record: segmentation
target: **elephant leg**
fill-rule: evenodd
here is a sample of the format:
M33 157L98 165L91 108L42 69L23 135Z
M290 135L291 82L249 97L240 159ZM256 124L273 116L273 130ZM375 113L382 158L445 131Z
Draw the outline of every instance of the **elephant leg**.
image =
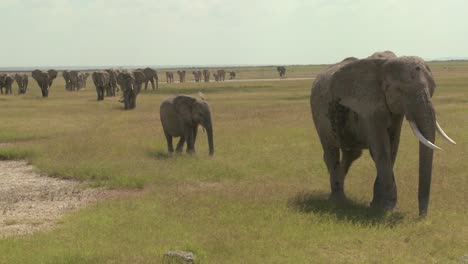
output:
M193 127L186 125L184 131L185 129L185 136L187 143L187 147L186 152L190 154L194 153L194 140Z
M155 90L155 85L154 80L152 77L150 80L152 88L152 90ZM145 89L146 91L146 88Z
M174 151L173 144L173 140L172 136L164 131L165 136L167 141L168 151L168 152L173 153Z
M330 175L330 180L331 192L330 199L332 200L341 201L346 199L344 192L344 174L341 166L340 165L340 149L334 147L332 148L325 148L323 157Z
M145 87L144 88L146 92L147 89L149 80L146 80L145 83Z
M340 164L343 174L343 178L345 178L347 174L352 163L362 155L362 150L360 149L350 149L346 150L342 149L342 156Z
M185 143L185 137L183 136L181 136L178 143L176 147L176 151L177 153L181 153L183 149L183 147Z
M198 125L195 125L193 128L193 133L192 131L193 135L193 150L195 153L195 146L194 148L196 140L198 131Z

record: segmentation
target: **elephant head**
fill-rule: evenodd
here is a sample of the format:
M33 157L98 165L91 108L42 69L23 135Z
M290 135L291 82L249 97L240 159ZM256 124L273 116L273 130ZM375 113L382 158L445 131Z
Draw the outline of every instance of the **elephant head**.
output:
M136 98L141 89L142 83L145 79L144 75L142 71L134 71L133 73L129 72L125 72L119 73L117 77L117 81L121 88L123 93L123 97L124 109L128 110L136 108Z
M35 79L39 86L41 90L43 98L44 97L48 97L48 90L50 86L48 85L51 83L49 73L39 70L37 70L37 69L33 71L32 74L33 79Z
M377 169L377 177L374 187L374 194L373 205L384 208L393 208L396 203L396 187L393 177L393 167L398 148L401 129L401 123L404 117L408 120L414 133L420 141L419 152L419 213L422 217L427 213L432 173L433 150L439 148L434 145L436 129L447 140L454 143L443 131L437 123L435 112L431 99L435 89L435 83L430 70L426 63L419 57L397 57L390 54L387 58L374 56L366 59L354 59L342 62L330 68L327 73L320 75L314 83L311 98L311 107L315 124L325 152L324 156L331 176L332 192L339 189L342 193L344 177L352 161L359 157L362 148L369 148ZM344 154L341 163L333 154L339 148ZM355 152L347 156L348 151ZM336 168L335 162L341 165ZM324 115L329 115L325 121Z

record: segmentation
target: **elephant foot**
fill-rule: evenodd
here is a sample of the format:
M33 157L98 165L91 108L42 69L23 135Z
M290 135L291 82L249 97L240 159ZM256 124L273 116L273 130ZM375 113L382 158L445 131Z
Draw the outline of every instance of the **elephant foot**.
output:
M370 206L371 208L381 210L390 211L396 208L397 202L397 201L396 197L383 198L378 198L374 197L374 198L370 204Z
M342 204L347 202L348 200L346 196L343 191L339 191L341 192L332 192L329 197L329 201L336 204Z

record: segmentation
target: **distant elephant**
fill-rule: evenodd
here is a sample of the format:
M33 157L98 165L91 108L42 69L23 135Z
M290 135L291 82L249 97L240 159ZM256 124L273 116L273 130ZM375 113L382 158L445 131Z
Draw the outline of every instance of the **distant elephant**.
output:
M97 101L104 100L104 95L105 91L109 88L110 84L110 76L108 72L104 71L94 71L92 75L92 79L96 88L97 96Z
M225 79L225 77L226 73L224 69L219 69L221 70L217 70L218 80L220 81L224 81Z
M169 83L173 83L174 79L173 72L167 71L166 74L166 82Z
M58 73L56 70L52 69L51 69L47 71L49 76L49 87L51 87L54 79L57 77Z
M279 73L280 78L285 78L286 68L283 66L278 66L277 69L278 75Z
M3 93L3 88L5 88L5 94L12 94L12 85L14 81L14 78L8 74L0 74L0 91L2 95Z
M17 93L21 94L25 94L27 90L29 80L27 74L15 74L15 80L18 86L19 92Z
M181 83L185 82L185 78L186 72L185 70L182 71L178 70L177 73L179 77L179 82Z
M73 70L69 72L70 76L70 86L72 91L79 90L80 90L78 82L79 80L79 76L80 72L75 70Z
M71 79L70 72L68 70L64 70L62 73L62 75L65 81L65 88L67 91L71 91L72 90L71 85Z
M210 74L209 70L206 69L204 70L203 71L204 82L209 82L210 78Z
M213 76L215 80L215 81L219 81L220 80L219 76L217 72L215 72L214 71Z
M202 72L200 71L194 71L191 73L195 76L194 77L195 82L200 82L202 77Z
M436 85L428 65L419 57L391 57L387 58L369 58L363 59L349 58L329 68L325 72L318 75L312 87L310 101L312 116L324 153L323 157L330 176L331 194L330 198L334 200L345 200L344 187L345 177L353 161L360 157L363 149L369 149L377 170L377 175L374 185L374 193L371 206L376 208L393 209L397 202L397 192L393 169L398 149L403 118L408 120L414 133L420 141L419 150L419 216L427 215L432 171L433 150L438 148L435 144L435 129L448 141L455 144L443 131L437 122L435 112L431 100Z
M122 101L124 104L124 109L128 110L136 108L136 98L140 91L142 87L142 83L146 80L146 77L142 71L135 71L133 72L123 72L119 73L117 77L117 81L121 87L123 95Z
M151 68L146 67L143 71L146 77L145 84L145 90L147 90L148 84L150 81L153 90L155 90L155 82L156 84L156 89L158 89L158 78L157 71Z
M87 77L88 79L89 73L79 73L78 77L78 81L77 86L78 90L80 90L86 87Z
M51 73L36 69L36 70L33 71L32 74L33 79L35 79L39 86L43 97L48 97L49 89L50 85L55 77L54 76L54 72L52 72L52 75L48 75Z
M397 57L394 52L390 51L384 51L382 52L376 52L374 53L370 56L367 58L382 59L392 59L397 58Z
M234 71L230 71L229 73L230 77L229 79L231 80L235 78L236 77L236 73Z
M168 151L172 153L174 151L172 141L172 137L181 137L176 148L176 152L182 152L183 147L185 142L187 142L187 153L195 153L195 143L198 129L198 125L202 125L206 129L209 148L209 155L214 155L213 136L213 130L210 107L204 99L196 99L196 98L184 95L180 95L178 96L173 96L166 99L160 104L160 118L168 146Z
M118 88L117 87L117 78L118 74L115 70L111 69L104 70L109 73L109 79L110 77L109 83L110 81L109 85L106 90L106 96L115 96Z

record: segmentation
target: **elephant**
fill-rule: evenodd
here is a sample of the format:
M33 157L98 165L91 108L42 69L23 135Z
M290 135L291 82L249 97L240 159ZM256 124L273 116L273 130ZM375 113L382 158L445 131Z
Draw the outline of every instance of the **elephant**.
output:
M70 76L70 86L72 91L79 90L80 90L78 82L80 72L75 70L73 70L69 72Z
M219 69L221 70L217 70L218 80L220 81L224 81L225 79L225 77L226 73L224 69Z
M312 118L323 149L323 157L329 173L331 189L330 199L336 201L346 200L344 189L345 177L353 161L360 157L363 149L368 149L375 164L377 174L374 184L374 192L371 207L387 210L395 208L397 201L397 192L393 169L398 150L403 119L406 118L419 141L419 215L425 217L428 209L432 170L433 150L438 148L435 144L435 129L448 141L455 144L443 131L437 122L431 98L435 89L435 83L430 69L423 59L413 56L409 57L379 58L372 57L363 59L347 58L318 75L312 86L310 100Z
M110 75L108 72L104 71L94 71L92 75L92 79L96 88L97 96L97 100L99 101L104 100L104 94L107 89L109 89L110 83Z
M65 88L67 91L71 91L72 90L71 85L71 79L70 72L68 70L64 70L62 73L62 75L65 81Z
M32 76L34 80L35 79L39 86L43 97L48 97L49 89L49 88L52 83L56 76L56 73L53 72L55 70L49 70L51 73L43 71L37 69L32 72ZM55 73L55 77L54 76Z
M388 51L378 52L373 53L371 56L367 57L369 58L379 59L392 59L397 58L396 54L394 52L390 51L386 50ZM355 57L350 57L353 58Z
M49 76L49 80L48 78L49 83L49 87L51 87L54 79L57 77L58 73L56 70L52 69L51 69L47 71Z
M195 152L195 143L198 129L198 125L200 125L206 129L209 148L209 154L211 157L214 153L213 136L213 127L210 108L208 102L203 99L199 99L185 95L167 97L160 105L160 118L167 142L168 150L170 153L174 152L172 141L172 137L181 137L176 148L176 152L181 153L185 142L187 142L187 147L186 151L191 154Z
M278 73L280 78L285 78L286 68L283 66L279 66L277 67L277 71Z
M201 81L202 73L201 71L194 71L191 73L195 76L194 77L195 82L199 82Z
M209 82L210 78L210 74L209 70L206 69L204 70L203 71L204 82Z
M215 80L215 81L219 81L220 80L219 76L217 72L215 72L214 71L213 76Z
M133 72L123 72L119 73L117 77L117 81L121 87L123 93L123 97L120 101L124 103L124 109L128 110L136 108L136 98L140 91L143 83L146 79L146 77L142 71L135 71Z
M228 79L232 80L235 79L236 75L237 74L233 71L231 71L229 72L230 78Z
M106 90L106 96L115 96L117 89L118 89L117 84L117 77L118 73L115 70L111 69L104 70L109 73L109 79L110 77L109 83L110 81L109 85Z
M77 86L79 91L80 90L86 87L87 79L89 77L89 73L79 73L78 77L78 81Z
M146 77L145 84L145 90L147 90L148 84L150 81L153 90L155 90L155 82L156 84L156 89L160 89L158 87L158 78L157 71L151 68L147 67L148 68L143 69L143 71Z
M169 83L173 83L174 75L173 77L173 72L168 72L170 71L166 72L166 82Z
M179 71L181 70L177 71L177 73L179 77L179 82L181 83L185 82L185 78L186 72L185 70L181 71Z
M29 80L28 76L25 74L17 74L19 73L15 74L15 77L14 77L19 89L19 94L24 94L26 93Z
M12 85L14 81L14 79L11 75L7 74L0 74L0 91L2 95L3 93L3 88L5 88L5 94L12 94Z

